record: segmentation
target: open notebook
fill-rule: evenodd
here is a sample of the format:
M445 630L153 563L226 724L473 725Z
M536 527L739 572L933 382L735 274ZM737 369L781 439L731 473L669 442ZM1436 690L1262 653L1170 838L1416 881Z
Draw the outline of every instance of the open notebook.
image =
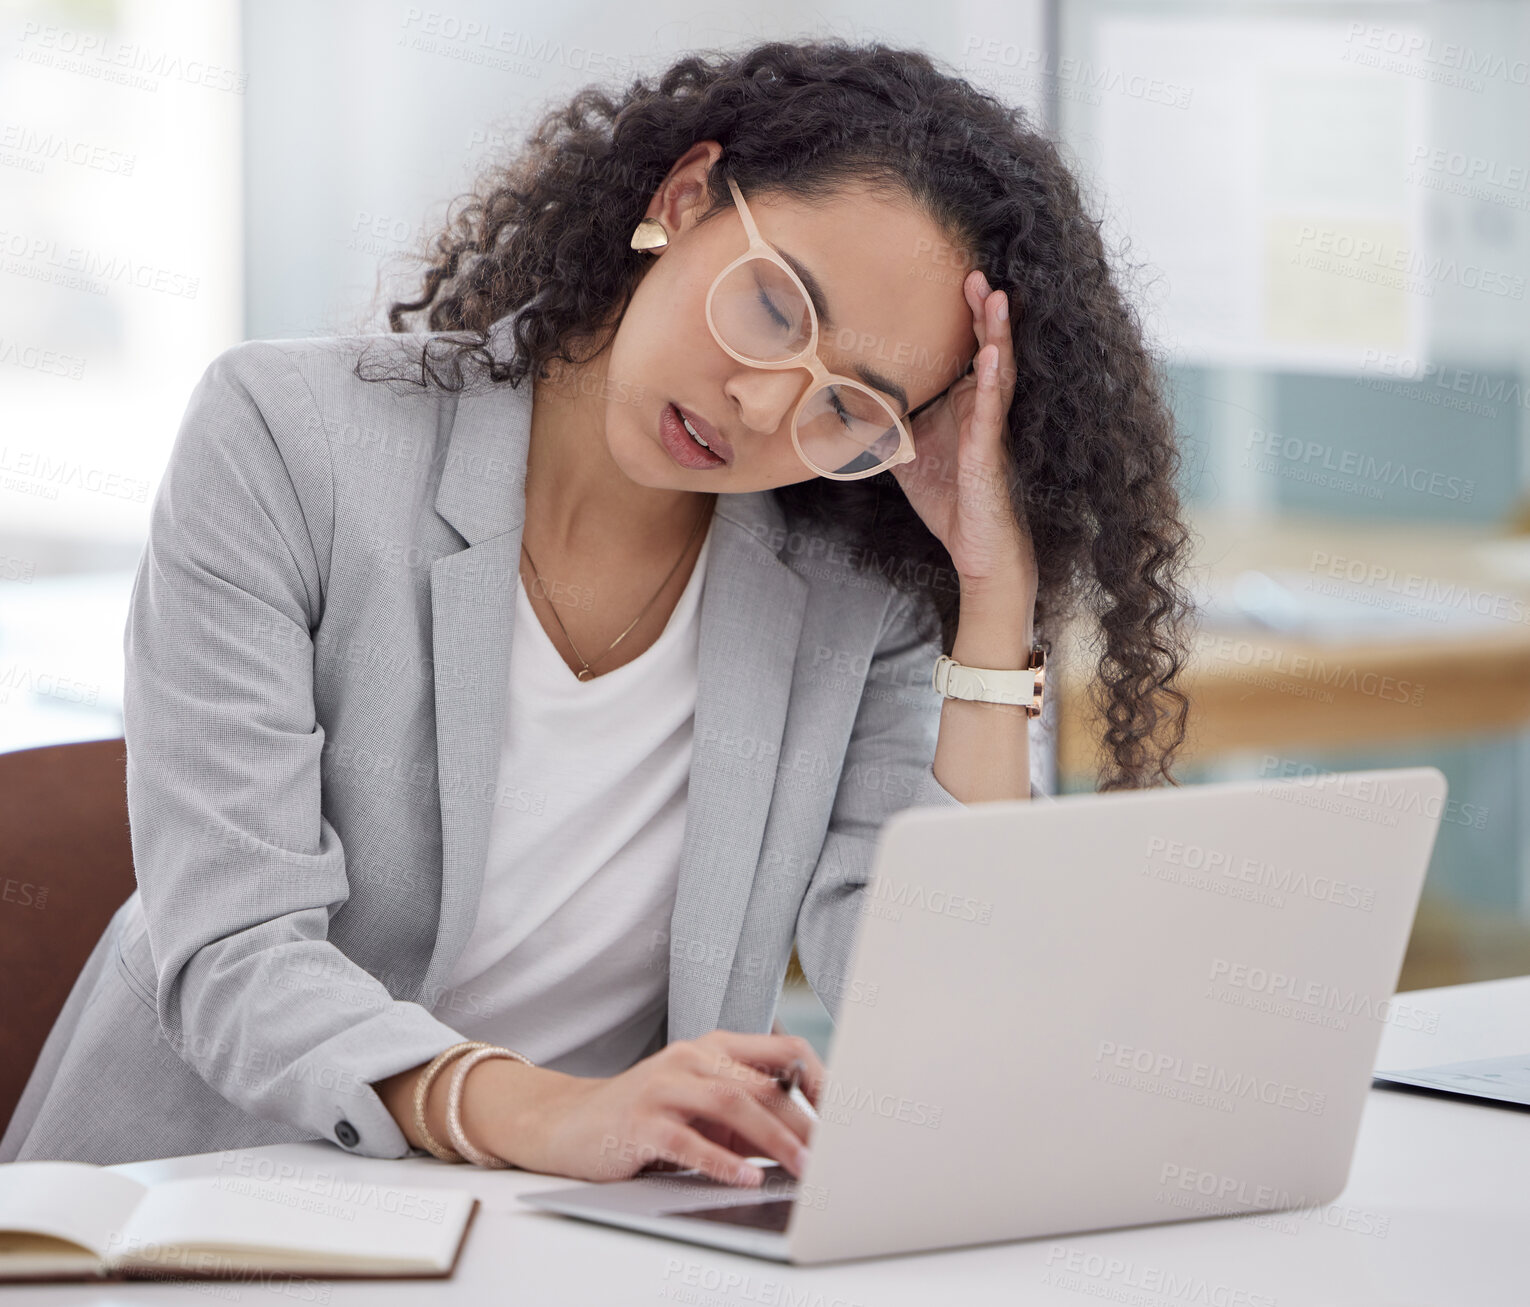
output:
M38 1161L0 1165L0 1281L168 1278L209 1279L309 1276L325 1278L445 1278L451 1276L479 1200L466 1190L410 1187L340 1179L327 1170L273 1180L229 1172L146 1185L110 1169L84 1163Z

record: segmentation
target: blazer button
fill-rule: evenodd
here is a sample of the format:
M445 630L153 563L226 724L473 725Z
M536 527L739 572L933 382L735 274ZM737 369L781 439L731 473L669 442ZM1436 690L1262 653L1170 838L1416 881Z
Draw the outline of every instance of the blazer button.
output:
M341 1119L334 1127L336 1140L345 1147L354 1147L359 1141L359 1134L353 1124L345 1119Z

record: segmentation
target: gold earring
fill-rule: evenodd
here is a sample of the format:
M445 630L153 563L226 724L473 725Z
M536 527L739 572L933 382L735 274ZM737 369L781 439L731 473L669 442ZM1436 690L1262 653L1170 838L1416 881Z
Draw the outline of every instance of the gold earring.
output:
M655 252L667 246L670 238L661 221L651 217L646 217L637 224L630 241L630 247L634 249Z

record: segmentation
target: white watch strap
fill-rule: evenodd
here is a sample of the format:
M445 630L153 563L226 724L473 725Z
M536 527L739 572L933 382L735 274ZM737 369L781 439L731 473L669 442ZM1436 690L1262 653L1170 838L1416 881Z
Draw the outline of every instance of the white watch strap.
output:
M932 678L934 688L944 696L978 701L1026 706L1032 705L1036 696L1036 669L1005 670L969 667L959 663L943 653L936 662Z

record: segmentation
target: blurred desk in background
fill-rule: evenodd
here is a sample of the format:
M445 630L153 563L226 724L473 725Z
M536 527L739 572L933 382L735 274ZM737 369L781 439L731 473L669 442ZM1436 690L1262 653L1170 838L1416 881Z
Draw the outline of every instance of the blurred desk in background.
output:
M1353 526L1329 520L1248 525L1211 518L1194 523L1200 539L1192 572L1203 613L1182 687L1192 700L1189 737L1180 758L1197 763L1231 752L1364 747L1392 742L1513 730L1530 723L1530 536L1487 540L1479 533L1428 526ZM1098 720L1085 702L1092 658L1076 637L1061 642L1059 768L1066 788L1090 787L1098 764Z

